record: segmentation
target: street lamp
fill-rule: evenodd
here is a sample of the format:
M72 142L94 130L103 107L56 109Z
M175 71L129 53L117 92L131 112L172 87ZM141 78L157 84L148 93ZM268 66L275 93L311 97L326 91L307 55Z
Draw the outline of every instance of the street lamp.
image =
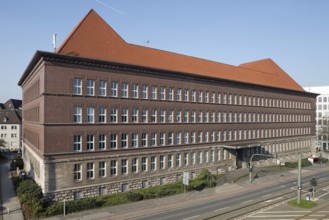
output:
M253 172L252 160L254 156L258 156L269 157L274 157L270 155L260 154L253 154L250 159L249 164L249 182L252 183L252 170Z

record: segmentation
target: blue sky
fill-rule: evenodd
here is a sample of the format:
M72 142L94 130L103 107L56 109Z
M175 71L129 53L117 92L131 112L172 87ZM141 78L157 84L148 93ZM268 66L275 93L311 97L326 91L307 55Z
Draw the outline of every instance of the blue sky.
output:
M4 102L10 98L21 99L21 90L17 83L36 50L52 51L52 34L57 33L57 40L58 44L62 43L69 33L88 12L92 8L129 43L155 48L202 58L233 65L267 58L271 58L302 86L320 86L329 85L329 12L329 0L137 0L32 0L28 1L18 0L0 0L0 26L1 30L0 39L1 50L0 57L0 102Z

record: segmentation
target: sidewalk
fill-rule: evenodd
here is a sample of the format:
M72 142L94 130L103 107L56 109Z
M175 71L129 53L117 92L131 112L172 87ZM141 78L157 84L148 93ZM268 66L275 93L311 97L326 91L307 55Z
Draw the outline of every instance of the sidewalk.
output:
M267 170L268 174L263 174L253 180L252 184L249 183L248 169L244 170L239 170L239 175L233 175L227 176L225 184L213 188L209 188L201 191L194 191L176 195L157 199L151 199L133 203L87 211L69 214L66 216L58 216L47 218L48 220L71 219L87 220L92 219L104 220L109 219L117 220L122 219L131 219L137 216L140 216L146 213L156 213L165 210L175 209L180 207L184 207L220 198L224 199L248 191L257 190L274 184L280 182L284 183L285 181L296 179L297 177L295 170L287 171L279 169L273 172L274 171ZM319 172L329 171L329 166L314 166L302 169L303 176L307 176L312 170Z
M1 174L0 179L1 177L0 183L1 187L0 190L1 196L2 206L0 210L3 214L3 220L24 220L23 215L21 209L20 203L18 199L13 185L12 182L10 174L10 159L6 160L8 161L1 161L0 164L0 170Z

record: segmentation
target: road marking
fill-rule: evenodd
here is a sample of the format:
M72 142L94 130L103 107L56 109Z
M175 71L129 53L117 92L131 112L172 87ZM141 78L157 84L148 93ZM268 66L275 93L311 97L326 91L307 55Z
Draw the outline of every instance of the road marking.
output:
M223 207L225 208L218 209L213 212L218 212L224 210L224 209L228 209L230 207Z
M277 198L268 200L263 202L267 203L270 202L271 202L282 199L284 197L277 197Z
M249 201L245 201L240 204L243 204L248 203L254 200L247 200Z
M284 185L279 186L282 188L287 187Z
M323 194L322 195L317 197L318 198L320 198L329 194L329 192Z
M273 195L271 194L273 193L262 196L262 198L263 198Z
M188 218L182 219L185 220L196 218L200 216L201 215L196 215Z

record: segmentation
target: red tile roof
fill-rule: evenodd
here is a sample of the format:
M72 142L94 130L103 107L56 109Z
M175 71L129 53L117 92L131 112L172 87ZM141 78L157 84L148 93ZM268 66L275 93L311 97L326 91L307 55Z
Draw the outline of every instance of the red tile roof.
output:
M71 55L97 59L142 66L187 73L230 80L254 84L299 91L304 91L302 87L297 83L275 63L271 59L267 59L243 64L239 66L234 66L212 61L165 51L136 45L127 43L92 9L76 27L58 49L57 52L60 54Z

